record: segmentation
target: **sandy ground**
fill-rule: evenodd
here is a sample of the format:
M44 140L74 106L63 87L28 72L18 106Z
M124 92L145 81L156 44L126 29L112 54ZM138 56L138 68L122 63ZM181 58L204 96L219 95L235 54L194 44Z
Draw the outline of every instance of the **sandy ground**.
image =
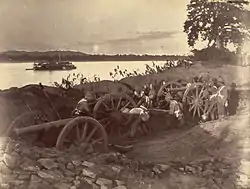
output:
M249 121L250 115L249 108L246 107L236 115L223 120L219 120L198 125L188 130L183 130L167 131L163 133L160 133L149 140L140 142L135 145L133 150L129 155L134 158L146 161L150 161L156 163L161 163L173 165L182 165L183 167L190 165L193 167L201 162L210 162L213 172L224 169L226 167L230 167L229 169L231 173L230 180L227 178L212 174L207 177L200 173L190 175L172 172L168 175L151 183L151 188L226 188L250 188L250 126ZM209 184L208 182L211 182L215 184Z

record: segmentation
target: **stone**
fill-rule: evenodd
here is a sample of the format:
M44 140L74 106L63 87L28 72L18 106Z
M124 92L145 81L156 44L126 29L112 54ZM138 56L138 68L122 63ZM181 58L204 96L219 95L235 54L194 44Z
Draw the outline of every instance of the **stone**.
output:
M73 182L75 186L81 185L79 184L82 183L78 180L74 180Z
M116 185L118 186L125 185L125 182L120 180L115 180Z
M123 167L117 165L113 165L115 166L112 166L112 170L116 172L118 175L123 169Z
M204 176L210 176L214 174L214 171L209 169L207 170L206 170L201 174Z
M165 171L170 168L170 166L165 164L158 164L160 170L164 172Z
M81 180L81 181L78 187L75 188L79 189L93 189L92 185L88 183L84 180Z
M39 171L37 172L38 176L39 176L44 179L45 179L60 180L60 176L56 173L52 171Z
M103 186L112 186L113 182L114 181L104 178L98 178L96 182L98 185Z
M41 182L43 180L41 178L36 175L31 175L31 177L30 181L33 182Z
M12 156L8 154L5 153L3 159L4 157L4 162L8 167L12 169L15 168L15 167L17 163L17 157L16 156Z
M74 165L72 163L68 163L67 165L67 169L71 170L71 171L75 169Z
M96 165L94 164L96 163L89 162L87 161L85 161L81 164L84 166L90 168Z
M117 186L112 189L126 189L128 188L122 185L121 186Z
M25 181L16 179L17 180L15 180L12 182L15 186L19 186L25 183Z
M3 175L8 175L12 173L12 170L7 167L3 162L0 162L0 173L5 174Z
M113 189L109 187L104 185L101 185L100 189Z
M190 166L186 166L185 169L185 170L194 174L196 173L196 172L195 168L194 168Z
M85 177L84 180L88 183L92 185L93 185L93 184L95 181L95 179Z
M74 166L78 167L82 165L82 162L79 160L73 160L72 162Z
M29 180L30 179L30 175L29 174L25 174L23 173L19 175L18 174L18 179L23 180Z
M83 169L82 171L82 175L88 177L92 178L96 178L97 175L95 173L88 169Z
M155 166L154 168L153 166L153 169L154 173L159 174L163 173L162 172L159 168Z
M45 159L39 159L38 162L45 168L50 170L51 169L59 167L58 166L58 164L52 159L47 159L43 158Z
M71 184L63 183L58 183L53 186L57 189L69 189L71 186Z
M30 183L29 188L27 189L56 189L54 187L48 184L42 183Z
M75 173L71 171L67 170L65 170L64 173L64 175L71 177L74 177L75 175Z

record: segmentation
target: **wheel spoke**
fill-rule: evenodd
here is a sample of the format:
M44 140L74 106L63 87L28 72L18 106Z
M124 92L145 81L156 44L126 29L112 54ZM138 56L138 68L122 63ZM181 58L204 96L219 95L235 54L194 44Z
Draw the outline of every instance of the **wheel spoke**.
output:
M107 109L105 110L110 110L109 106L104 102L102 102L103 106Z
M127 108L129 106L130 102L129 102L122 108Z
M99 138L93 141L91 141L90 145L92 145L92 146L99 142L103 140L103 137Z
M95 127L88 136L85 141L88 142L89 142L89 141L94 134L98 128L96 127Z
M81 141L80 131L79 128L79 124L77 124L76 127L76 136L78 141Z
M197 85L196 87L196 94L195 94L197 98L199 95L199 89Z
M203 86L199 94L199 97L200 99L204 91L204 87Z
M198 116L200 117L201 116L200 111L200 107L197 108Z
M196 112L196 108L198 107L194 106L193 117L195 117Z
M114 101L113 97L111 96L110 95L111 106L113 110L115 108Z
M193 104L189 109L190 112L195 106L195 104Z
M118 111L121 104L122 98L122 97L120 97L116 108Z
M86 122L84 126L82 135L81 136L81 141L85 141L84 140L87 134L88 122Z

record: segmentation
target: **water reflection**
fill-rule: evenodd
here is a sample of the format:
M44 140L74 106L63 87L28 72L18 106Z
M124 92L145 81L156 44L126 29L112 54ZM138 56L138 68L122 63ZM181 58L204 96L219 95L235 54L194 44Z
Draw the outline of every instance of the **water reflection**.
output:
M152 62L148 61L140 62L136 62L130 61L132 62L73 62L77 66L77 70L63 71L37 71L35 72L31 70L24 70L27 68L32 68L32 63L0 63L0 89L6 89L12 87L20 87L29 84L37 84L41 82L46 85L52 85L53 82L60 82L63 77L67 77L71 73L83 73L84 77L91 78L95 75L99 76L103 80L109 80L113 79L109 76L109 72L114 70L114 69L118 64L121 70L127 69L129 71L138 70L141 72L145 71L145 64L152 65ZM157 65L163 65L165 62L156 62Z

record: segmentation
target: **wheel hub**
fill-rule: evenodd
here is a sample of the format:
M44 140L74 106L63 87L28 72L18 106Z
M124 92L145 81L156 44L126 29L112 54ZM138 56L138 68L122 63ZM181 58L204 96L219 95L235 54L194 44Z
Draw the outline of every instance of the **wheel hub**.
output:
M110 116L113 121L120 123L123 121L123 114L121 112L117 111L114 111L110 113Z

